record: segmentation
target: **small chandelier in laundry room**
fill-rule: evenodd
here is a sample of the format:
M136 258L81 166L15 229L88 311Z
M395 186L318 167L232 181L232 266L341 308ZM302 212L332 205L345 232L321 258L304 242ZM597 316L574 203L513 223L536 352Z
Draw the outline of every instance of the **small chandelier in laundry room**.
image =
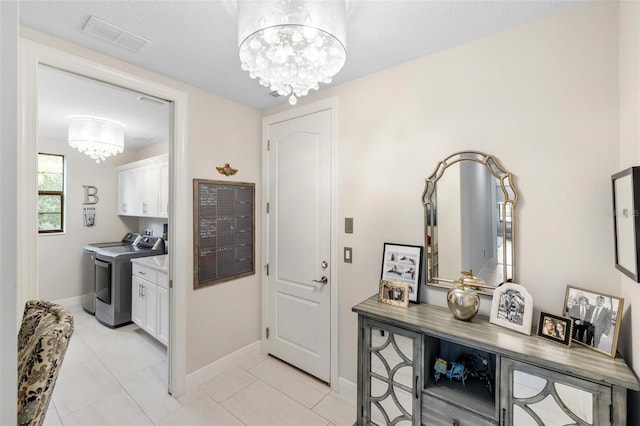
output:
M94 117L69 117L68 134L68 142L70 146L87 155L98 163L105 160L106 158L123 152L124 146L124 130L123 126L112 121Z
M268 87L282 96L289 96L289 103L294 105L299 97L307 95L310 90L318 90L320 83L330 83L332 79L342 68L346 62L345 35L345 0L238 0L239 41L239 53L242 69L249 72L251 79L258 78L261 85Z

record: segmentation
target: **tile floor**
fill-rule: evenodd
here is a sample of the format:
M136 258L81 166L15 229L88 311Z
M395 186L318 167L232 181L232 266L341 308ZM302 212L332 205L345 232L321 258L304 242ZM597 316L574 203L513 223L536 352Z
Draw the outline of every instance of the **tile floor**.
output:
M355 420L355 401L333 391L326 385L273 357L257 355L176 398L172 398L166 391L167 375L166 349L134 324L113 330L99 324L94 317L85 313L79 305L70 308L75 318L75 330L64 360L45 422L45 426L72 425L90 426L109 425L117 426L168 425L184 426L200 425L352 425Z

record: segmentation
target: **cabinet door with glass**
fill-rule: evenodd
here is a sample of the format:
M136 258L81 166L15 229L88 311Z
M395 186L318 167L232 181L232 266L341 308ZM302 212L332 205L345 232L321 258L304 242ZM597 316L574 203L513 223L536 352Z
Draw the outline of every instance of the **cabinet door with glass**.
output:
M501 401L503 424L522 426L556 425L603 426L612 424L611 417L612 392L610 387L513 360L503 357L501 365Z
M358 424L393 425L421 425L420 412L422 395L423 348L422 335L401 328L359 317L359 347L360 369L358 375L359 387L358 404Z

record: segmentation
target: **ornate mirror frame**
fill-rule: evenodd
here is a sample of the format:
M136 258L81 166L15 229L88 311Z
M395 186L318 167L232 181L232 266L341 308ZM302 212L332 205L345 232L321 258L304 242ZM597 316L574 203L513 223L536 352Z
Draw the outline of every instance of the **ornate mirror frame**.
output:
M503 259L511 259L511 274L507 262L503 262L503 282L515 282L516 272L515 241L516 228L515 209L518 199L518 193L514 185L512 174L504 168L494 156L478 151L459 151L439 162L431 176L426 179L426 186L422 196L425 212L425 247L424 256L426 272L426 284L433 286L445 288L452 288L451 283L458 277L437 277L437 249L438 239L436 225L437 206L435 196L438 181L442 176L447 168L461 161L472 161L485 166L491 175L498 179L504 198L500 213L505 219L509 208L511 213L511 236L510 253L507 248L508 244L502 244L502 253ZM501 224L502 236L507 235L507 220L503 220ZM492 295L493 289L483 289L477 288L479 294Z

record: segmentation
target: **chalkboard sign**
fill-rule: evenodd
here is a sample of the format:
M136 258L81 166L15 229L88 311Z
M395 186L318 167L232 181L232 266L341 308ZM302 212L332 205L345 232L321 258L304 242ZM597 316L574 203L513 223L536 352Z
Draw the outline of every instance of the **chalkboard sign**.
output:
M194 179L194 289L254 274L255 244L255 211L254 207L255 191L255 183L234 182Z

